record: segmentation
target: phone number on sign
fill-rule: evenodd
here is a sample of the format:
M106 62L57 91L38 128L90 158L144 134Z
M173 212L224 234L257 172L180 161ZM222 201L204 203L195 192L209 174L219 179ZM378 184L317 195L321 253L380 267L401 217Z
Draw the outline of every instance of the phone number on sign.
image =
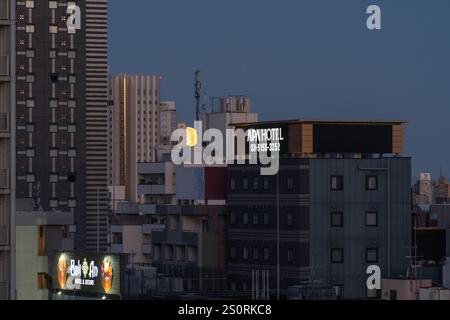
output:
M280 152L280 143L268 143L270 144L264 143L260 143L262 144L251 144L250 147L250 152Z

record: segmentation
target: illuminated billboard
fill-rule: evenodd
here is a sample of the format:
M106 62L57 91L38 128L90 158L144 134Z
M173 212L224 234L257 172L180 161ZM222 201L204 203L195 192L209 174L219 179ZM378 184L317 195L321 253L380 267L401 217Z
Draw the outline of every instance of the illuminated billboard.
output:
M121 289L121 263L120 256L107 254L90 254L70 252L61 252L56 255L54 265L53 286L56 290L84 293L114 295L120 295Z

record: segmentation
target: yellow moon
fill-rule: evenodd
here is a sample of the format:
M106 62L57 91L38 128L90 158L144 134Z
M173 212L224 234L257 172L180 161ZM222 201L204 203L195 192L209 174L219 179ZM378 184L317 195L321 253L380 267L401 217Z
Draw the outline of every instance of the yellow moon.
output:
M194 147L197 143L197 133L195 129L191 127L187 127L186 130L186 145L190 147Z

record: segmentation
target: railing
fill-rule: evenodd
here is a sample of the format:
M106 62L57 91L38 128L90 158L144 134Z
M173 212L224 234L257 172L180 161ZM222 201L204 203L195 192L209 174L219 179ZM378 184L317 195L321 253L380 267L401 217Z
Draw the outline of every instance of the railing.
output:
M143 234L150 234L155 231L164 231L166 227L164 224L145 224L142 226L142 230Z
M1 55L0 58L0 76L9 76L10 74L10 64L9 66L10 57L7 55Z
M9 189L10 185L9 176L9 169L0 169L0 189Z
M10 128L9 127L9 113L0 113L0 132L9 132Z
M0 225L0 245L5 246L9 245L9 225Z
M0 20L9 20L9 0L0 0Z
M7 300L9 297L9 282L6 280L0 280L0 300Z

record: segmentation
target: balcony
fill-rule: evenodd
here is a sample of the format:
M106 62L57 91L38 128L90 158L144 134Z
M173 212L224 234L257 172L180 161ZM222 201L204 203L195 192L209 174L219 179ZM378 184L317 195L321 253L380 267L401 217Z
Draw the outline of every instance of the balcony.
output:
M7 300L9 297L9 282L6 280L0 280L0 300Z
M10 14L9 13L9 1L11 0L0 0L0 24L9 24L9 22L8 22Z
M142 175L149 174L164 174L166 170L166 163L164 162L160 162L158 163L138 163L137 166L137 170L138 174Z
M142 253L144 254L148 254L148 255L152 254L152 245L150 244L143 244L142 249Z
M139 210L141 214L156 214L157 212L157 205L153 204L142 204L139 206Z
M123 244L111 244L111 253L119 254L123 253Z
M165 187L165 185L163 184L141 184L137 186L137 192L138 194L147 195L161 195L166 194Z
M117 208L116 212L119 214L138 214L139 212L139 204L134 202L120 202L117 204Z
M164 231L166 227L164 224L144 224L142 227L142 233L145 234L151 234L156 231Z
M190 232L165 231L164 231L155 231L152 235L152 244L162 244L185 245L189 245L198 246L198 233Z
M0 246L8 246L9 244L9 225L0 225Z
M9 113L0 113L0 137L9 137L10 135L10 126L9 117Z
M0 81L10 81L10 57L7 55L1 55L0 58Z
M10 186L9 171L9 169L0 169L0 194L9 194L10 190L9 191Z

